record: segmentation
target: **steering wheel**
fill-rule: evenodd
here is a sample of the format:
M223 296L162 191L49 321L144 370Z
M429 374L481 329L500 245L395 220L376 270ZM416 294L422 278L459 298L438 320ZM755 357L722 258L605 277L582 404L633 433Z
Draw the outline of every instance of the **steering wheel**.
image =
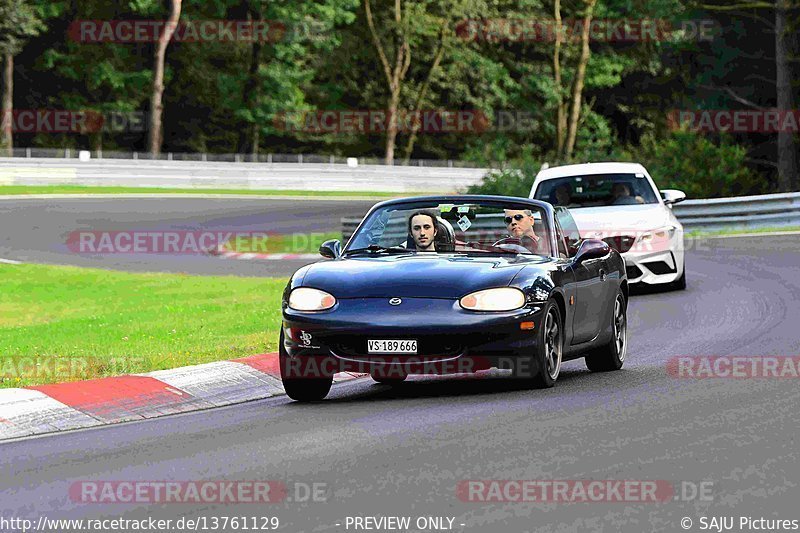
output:
M514 237L507 237L502 239L501 239L494 243L493 246L508 245L515 245L522 246L521 239Z

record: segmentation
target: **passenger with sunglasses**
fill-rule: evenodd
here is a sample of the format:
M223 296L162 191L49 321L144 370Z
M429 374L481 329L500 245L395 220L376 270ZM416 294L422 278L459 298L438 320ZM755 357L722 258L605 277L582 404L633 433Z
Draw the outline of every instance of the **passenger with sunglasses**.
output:
M494 245L501 243L506 244L517 243L530 251L538 254L540 245L541 237L537 236L534 231L535 218L530 210L516 210L506 209L504 220L509 233L509 238L501 240Z

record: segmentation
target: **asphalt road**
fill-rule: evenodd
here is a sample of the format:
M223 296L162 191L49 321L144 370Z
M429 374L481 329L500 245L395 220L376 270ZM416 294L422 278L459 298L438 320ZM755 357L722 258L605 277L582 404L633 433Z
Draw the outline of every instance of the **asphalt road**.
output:
M143 198L22 199L0 200L0 259L134 271L182 272L201 275L287 276L311 260L253 261L228 260L200 254L150 253L79 253L68 246L68 240L72 232L163 231L263 232L297 236L300 247L311 234L341 230L341 217L362 217L376 201L270 199Z
M300 405L278 398L185 415L0 444L0 515L28 518L151 517L278 516L281 532L346 532L347 516L451 516L456 532L585 531L680 531L683 517L693 519L693 531L701 530L700 516L735 517L737 530L739 517L800 520L800 472L796 436L800 420L797 378L680 380L667 374L666 365L673 356L744 356L797 355L800 350L800 243L796 236L704 241L687 253L688 291L637 295L630 302L630 349L623 371L591 375L579 360L566 364L555 389L541 391L518 390L502 376L459 378L418 378L395 389L363 379L338 386L325 403ZM290 485L326 483L325 502L299 502L291 489L292 500L270 505L122 504L82 504L69 499L69 486L81 480L188 481L219 480L278 480ZM456 495L459 480L665 480L677 487L678 500L656 503L550 503L462 502ZM705 482L703 499L689 496Z

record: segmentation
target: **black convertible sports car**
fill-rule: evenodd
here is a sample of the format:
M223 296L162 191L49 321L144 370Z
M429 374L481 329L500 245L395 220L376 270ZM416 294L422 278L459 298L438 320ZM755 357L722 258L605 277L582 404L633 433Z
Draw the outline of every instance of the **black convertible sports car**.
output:
M584 356L589 369L599 371L621 369L626 354L628 289L623 258L603 241L580 238L568 210L539 201L508 197L464 195L420 197L386 201L373 206L342 250L338 239L324 243L319 252L330 260L302 267L292 276L283 294L283 321L279 350L281 374L287 395L298 401L322 400L329 392L334 374L341 371L369 372L376 381L393 384L402 382L408 374L470 372L493 367L511 369L514 377L534 387L553 387L563 361Z

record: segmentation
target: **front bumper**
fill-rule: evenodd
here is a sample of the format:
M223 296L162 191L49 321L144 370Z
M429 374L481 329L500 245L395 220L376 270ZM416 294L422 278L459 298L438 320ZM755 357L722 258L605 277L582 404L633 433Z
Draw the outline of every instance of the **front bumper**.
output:
M638 252L622 254L626 267L626 271L629 283L641 283L653 285L671 283L678 279L683 272L683 264L672 250L647 253Z
M386 298L340 299L332 310L317 313L300 312L285 308L283 314L284 351L291 361L315 358L326 358L329 372L372 372L390 367L408 373L436 374L468 372L494 367L507 367L511 359L521 354L530 355L535 347L542 306L534 305L510 312L473 312L462 309L457 300L417 298L404 298L400 306L391 306ZM417 340L417 354L368 354L367 339ZM519 325L524 322L534 322L534 328L523 330Z

